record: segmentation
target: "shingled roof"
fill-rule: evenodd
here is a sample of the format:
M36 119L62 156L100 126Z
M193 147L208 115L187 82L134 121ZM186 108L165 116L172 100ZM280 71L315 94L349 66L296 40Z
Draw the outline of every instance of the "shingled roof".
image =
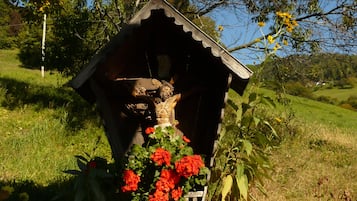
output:
M109 42L105 48L92 58L90 62L71 82L72 87L80 92L85 83L94 73L99 63L101 63L112 50L124 43L127 36L131 34L136 27L140 27L143 20L147 19L152 15L152 11L159 10L163 10L167 18L173 18L175 24L181 27L183 31L190 34L194 40L200 42L204 48L209 48L213 56L220 58L222 62L232 73L232 78L231 88L241 94L242 94L247 84L250 77L252 76L253 72L233 56L223 47L205 33L165 0L151 0L131 19L127 26L123 27L120 33Z

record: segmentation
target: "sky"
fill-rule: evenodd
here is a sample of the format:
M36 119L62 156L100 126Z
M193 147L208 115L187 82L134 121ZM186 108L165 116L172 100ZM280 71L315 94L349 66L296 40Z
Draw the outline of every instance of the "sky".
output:
M224 28L223 33L222 31L221 41L228 49L237 45L241 45L264 35L270 32L269 29L270 24L260 28L257 24L252 22L246 13L245 10L241 10L241 12L237 14L231 10L225 10L221 9L221 10L209 14L215 21L217 26L221 24ZM248 65L261 63L264 59L265 55L260 54L255 51L245 49L231 54L234 56L244 64ZM337 1L324 0L326 1L320 1L320 5L323 10L328 10L332 9L335 5ZM277 55L281 56L285 56L289 54L289 48L285 48L277 52ZM324 37L330 33L325 32L321 32L320 35L313 35L317 38L320 37ZM341 51L336 49L331 49L327 51L333 52L336 51Z
M228 49L237 45L238 44L240 45L255 39L256 38L261 37L265 33L269 33L268 26L260 28L256 23L251 23L247 16L243 13L239 16L235 16L234 12L226 11L221 11L216 12L209 14L215 21L217 26L222 25L224 28L221 34L221 41ZM261 54L251 52L253 51L244 50L240 50L240 51L232 53L233 57L234 56L244 64L246 65L250 64L254 64L261 63L264 56Z

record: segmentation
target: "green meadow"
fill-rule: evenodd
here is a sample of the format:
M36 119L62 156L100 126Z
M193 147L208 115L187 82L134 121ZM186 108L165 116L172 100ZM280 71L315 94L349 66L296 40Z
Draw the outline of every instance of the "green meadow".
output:
M357 96L357 87L353 87L355 88L347 89L337 89L339 88L326 89L318 90L314 92L314 95L319 96L323 96L330 97L339 101L347 100L351 95L353 95Z
M0 50L0 186L10 185L15 187L15 192L27 192L32 200L69 200L58 195L68 190L71 178L62 171L70 169L76 169L76 161L74 156L87 154L111 159L111 151L103 130L101 122L95 109L75 93L67 84L70 78L65 78L56 72L46 72L45 77L41 77L40 70L22 68L16 56L17 50ZM267 197L253 187L251 190L252 200L267 200L271 201L284 200L314 200L318 201L329 200L357 200L357 112L345 109L337 106L298 97L288 96L290 103L286 106L278 105L271 112L276 118L294 125L297 130L291 135L286 135L281 145L271 151L271 160L274 166L274 170L271 174L273 178L263 181ZM264 89L258 91L275 99L275 94L271 91ZM233 100L242 98L235 94L230 94ZM346 94L340 96L346 97L356 92L350 91ZM339 94L338 90L333 94Z

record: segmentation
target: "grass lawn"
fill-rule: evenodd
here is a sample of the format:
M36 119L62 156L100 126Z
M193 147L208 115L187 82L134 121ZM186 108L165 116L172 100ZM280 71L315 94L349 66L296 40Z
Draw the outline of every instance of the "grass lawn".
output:
M8 183L30 183L39 188L52 185L58 181L66 181L69 176L62 171L69 169L77 169L77 164L74 156L86 153L111 159L111 151L99 119L94 109L89 105L70 88L63 85L69 80L56 73L46 72L45 78L41 77L40 70L22 69L16 57L17 50L0 50L0 120L1 124L0 131L0 185Z

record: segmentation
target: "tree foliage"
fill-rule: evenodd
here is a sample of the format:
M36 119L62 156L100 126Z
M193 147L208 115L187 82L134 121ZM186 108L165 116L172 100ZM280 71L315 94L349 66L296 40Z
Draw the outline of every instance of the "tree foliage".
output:
M230 52L252 51L255 58L258 52L263 52L265 56L278 51L276 50L287 50L289 54L293 52L340 51L351 51L356 50L356 11L357 3L352 0L338 0L333 2L325 0L288 0L280 1L260 0L256 1L248 0L241 1L229 0L168 0L172 5L216 40L220 41L221 32L230 28L227 24L216 25L212 17L219 13L232 19L228 20L235 22L229 26L237 24L240 28L246 26L248 35L237 35L228 48ZM42 16L45 12L49 16L47 33L52 36L48 38L46 54L46 65L74 75L87 61L89 56L95 53L109 41L111 37L118 33L121 29L148 0L118 0L108 1L96 0L92 1L74 0L32 0L28 1L18 0L7 0L16 5L20 5L22 15L33 28L33 24L38 24L37 29L41 29ZM66 47L66 51L57 51L59 46ZM58 62L58 58L64 58L66 62ZM255 36L254 31L262 33ZM68 26L59 22L60 20L65 22ZM30 40L37 39L37 35ZM29 48L27 45L20 48ZM234 30L240 33L241 30Z
M324 83L330 83L333 85L348 85L343 83L349 83L349 78L356 77L357 67L357 55L350 55L327 53L322 54L306 55L293 55L283 58L277 58L273 60L268 60L255 68L263 68L260 79L269 86L276 89L278 84L284 84L294 82L299 82L302 87L313 86Z
M287 51L305 52L309 53L319 51L351 51L356 50L356 31L357 3L353 0L339 0L335 1L321 0L285 0L281 1L261 0L246 0L242 1L228 0L214 0L210 1L202 0L194 0L193 3L199 6L199 14L204 15L208 13L219 13L226 12L231 13L236 22L230 25L245 28L251 33L255 31L262 31L260 37L256 37L250 38L246 36L238 35L236 39L229 49L232 53L244 49L248 49L255 52L260 51L266 51L266 44L259 41L265 40L270 36L274 37L279 43L289 47ZM286 29L282 31L281 27L276 25L283 25L279 20L280 13L288 13L298 26L293 29ZM267 26L264 30L259 28L258 24ZM258 26L250 26L255 23ZM270 51L274 50L273 45Z
M11 48L18 47L18 42L17 38L19 35L22 28L22 21L21 16L18 9L12 5L8 2L1 0L0 3L0 49Z

